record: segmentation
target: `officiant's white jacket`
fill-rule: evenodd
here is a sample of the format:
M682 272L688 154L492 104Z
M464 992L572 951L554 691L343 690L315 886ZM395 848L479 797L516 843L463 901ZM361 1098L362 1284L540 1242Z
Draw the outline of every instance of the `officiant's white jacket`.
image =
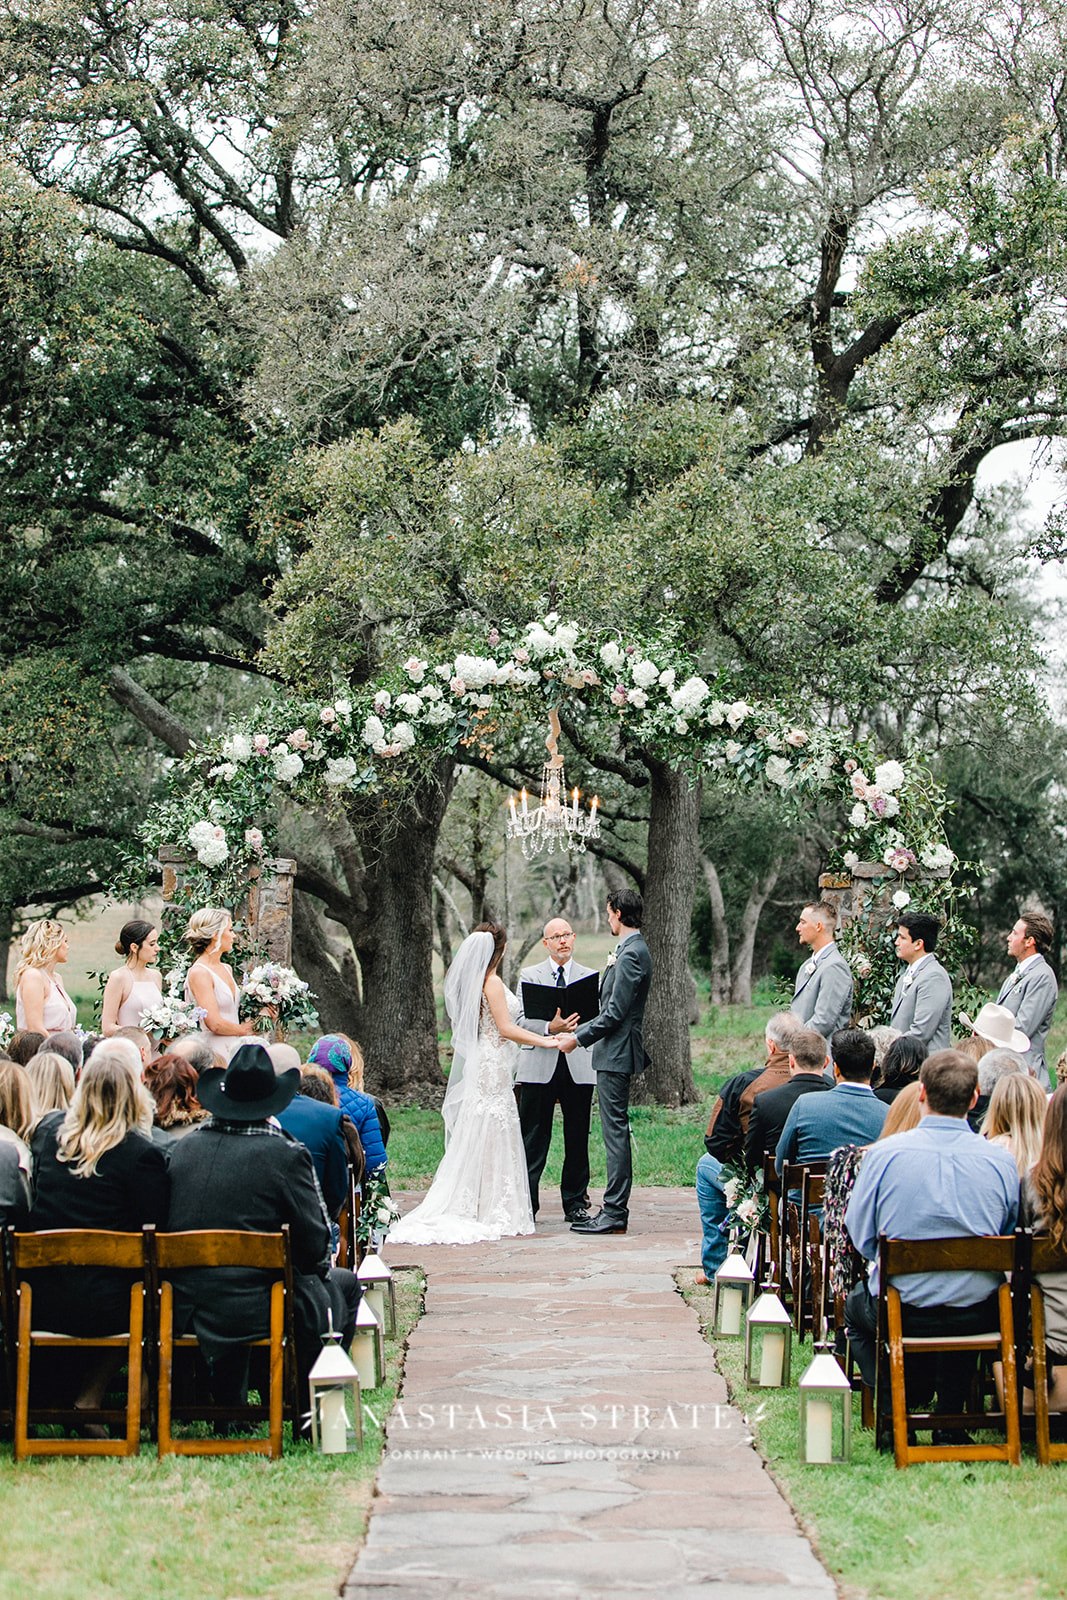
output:
M520 1047L517 1083L549 1083L556 1069L558 1054L546 1049L530 1046ZM593 1085L597 1079L592 1064L592 1047L578 1047L563 1058L573 1081L578 1084ZM536 983L555 988L555 962L548 958L542 963L522 970L520 982ZM548 1023L540 1020L527 1019L521 1012L517 1024L532 1032L547 1035ZM595 970L586 967L572 958L568 977L571 982L588 975ZM521 986L519 996L521 1004Z

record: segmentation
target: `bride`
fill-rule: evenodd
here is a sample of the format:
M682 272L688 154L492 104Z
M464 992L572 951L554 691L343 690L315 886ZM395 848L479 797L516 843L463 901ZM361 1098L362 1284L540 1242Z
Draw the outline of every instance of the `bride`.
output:
M434 1244L466 1244L534 1233L527 1167L514 1093L516 1046L520 1043L559 1051L570 1035L541 1036L515 1026L519 1004L497 975L507 939L503 928L486 923L474 931L462 944L445 978L445 1005L452 1027L454 1055L442 1110L445 1127L445 1153L424 1200L389 1230L389 1243Z

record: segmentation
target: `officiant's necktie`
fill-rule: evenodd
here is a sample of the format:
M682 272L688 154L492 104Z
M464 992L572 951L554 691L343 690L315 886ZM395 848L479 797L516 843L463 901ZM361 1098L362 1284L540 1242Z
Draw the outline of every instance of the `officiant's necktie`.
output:
M557 987L565 987L565 971L562 966L558 966L556 970L556 975L555 982Z

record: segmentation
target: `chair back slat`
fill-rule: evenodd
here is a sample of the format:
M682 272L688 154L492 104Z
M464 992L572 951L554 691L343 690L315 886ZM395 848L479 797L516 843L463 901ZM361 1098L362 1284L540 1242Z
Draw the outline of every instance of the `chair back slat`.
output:
M98 1267L141 1271L145 1265L145 1247L143 1233L120 1233L95 1230L49 1230L35 1233L15 1233L11 1234L12 1262L16 1272L49 1268Z
M284 1272L286 1260L285 1236L281 1233L256 1233L233 1230L197 1230L178 1233L157 1233L155 1241L155 1260L157 1269L162 1272L190 1268L225 1267L254 1268Z
M1059 1246L1054 1245L1051 1239L1046 1236L1034 1235L1031 1244L1030 1269L1032 1274L1051 1272L1067 1272L1067 1240Z
M1014 1263L1015 1241L1013 1237L979 1236L960 1237L922 1240L882 1239L883 1264L879 1271L893 1277L919 1272L981 1271L1007 1273L1011 1271Z

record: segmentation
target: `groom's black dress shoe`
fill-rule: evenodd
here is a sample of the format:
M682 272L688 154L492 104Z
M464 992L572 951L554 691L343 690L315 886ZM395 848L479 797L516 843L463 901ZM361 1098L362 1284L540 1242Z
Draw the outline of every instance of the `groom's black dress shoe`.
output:
M588 1208L584 1206L576 1206L564 1212L565 1220L572 1224L579 1223L585 1223L591 1221L591 1214Z
M583 1222L576 1222L572 1224L572 1231L584 1234L625 1234L627 1230L627 1222L613 1219L600 1210L597 1215Z

